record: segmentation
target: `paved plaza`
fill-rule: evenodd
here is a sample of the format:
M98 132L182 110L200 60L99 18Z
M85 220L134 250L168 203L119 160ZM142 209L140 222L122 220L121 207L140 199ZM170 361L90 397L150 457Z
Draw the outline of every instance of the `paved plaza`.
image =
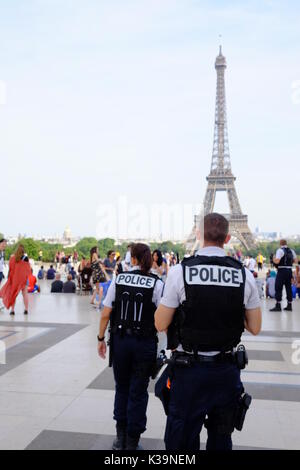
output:
M115 428L112 414L114 391L112 372L107 363L97 356L96 343L100 313L90 305L90 297L70 294L50 294L50 282L42 281L42 293L30 296L29 317L23 315L22 297L18 298L15 318L10 317L8 311L0 312L0 338L7 346L6 363L0 366L0 449L111 449ZM242 432L235 431L233 440L235 449L300 449L300 364L294 364L291 356L297 351L291 347L296 339L300 346L300 300L294 301L294 311L278 313L268 311L274 301L263 300L263 331L257 338L244 334L243 341L248 350L250 359L248 368L242 374L246 391L252 395L253 401ZM143 434L142 444L146 450L164 449L163 442L164 427L166 419L160 402L153 394L154 384L151 380L147 431ZM206 438L204 429L200 437L203 444Z

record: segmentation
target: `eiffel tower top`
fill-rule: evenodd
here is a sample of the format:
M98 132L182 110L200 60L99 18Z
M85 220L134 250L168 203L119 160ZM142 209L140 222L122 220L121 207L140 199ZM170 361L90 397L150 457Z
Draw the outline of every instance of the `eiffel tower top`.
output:
M223 56L222 51L222 45L220 45L219 48L219 54L216 59L215 64L215 68L222 67L226 68L226 58Z
M203 205L203 213L195 216L193 229L186 242L187 251L192 252L200 246L199 242L196 238L196 229L204 215L214 212L216 192L227 192L230 213L223 215L228 219L230 228L230 233L240 240L246 250L256 245L248 224L248 217L242 212L235 186L235 178L231 170L227 126L225 87L225 71L227 66L226 59L222 53L222 46L220 46L219 53L215 62L215 66L217 77L215 114L214 139L210 174L207 177L208 183Z
M226 59L222 53L222 47L220 44L219 54L216 58L215 67L217 74L216 100L215 111L215 118L214 137L212 158L210 175L207 177L229 177L234 178L231 169L228 138L226 105L225 84L225 70L227 66Z

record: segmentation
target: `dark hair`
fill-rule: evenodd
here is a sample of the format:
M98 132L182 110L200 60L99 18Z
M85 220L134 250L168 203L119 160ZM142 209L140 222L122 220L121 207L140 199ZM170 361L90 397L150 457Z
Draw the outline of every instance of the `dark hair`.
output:
M109 250L107 253L107 257L109 257L113 252L114 254L114 250Z
M216 213L209 213L204 218L204 239L205 241L214 243L218 246L222 246L224 243L229 231L229 223L227 219L223 215Z
M43 269L44 267L42 265L40 269Z
M93 254L96 253L97 253L97 251L98 247L96 246L95 246L91 248L90 253L90 260L92 264L92 262Z
M2 243L8 240L4 239L3 237L1 240L0 238L0 243Z
M287 241L285 239L281 239L280 241L280 245L283 246L287 245Z
M50 269L53 269L53 265L50 265Z
M157 264L159 267L162 265L163 261L162 252L159 250L157 249L153 251L152 257L155 255L153 254L157 254L158 257Z
M131 250L131 256L136 258L141 268L142 273L147 274L150 270L152 266L152 258L150 248L145 244L141 243L137 243L132 245Z

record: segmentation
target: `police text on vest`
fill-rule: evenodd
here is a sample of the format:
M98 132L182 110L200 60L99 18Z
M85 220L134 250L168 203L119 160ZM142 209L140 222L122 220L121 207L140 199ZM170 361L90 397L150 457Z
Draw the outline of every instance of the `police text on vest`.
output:
M194 266L185 266L185 277L187 284L192 285L212 285L228 287L239 287L243 282L243 278L241 270L229 267L220 266L212 265L198 265Z
M150 289L153 288L155 283L155 279L147 276L145 276L138 274L122 273L117 276L116 283L118 285L124 285L134 287L139 287L146 288Z

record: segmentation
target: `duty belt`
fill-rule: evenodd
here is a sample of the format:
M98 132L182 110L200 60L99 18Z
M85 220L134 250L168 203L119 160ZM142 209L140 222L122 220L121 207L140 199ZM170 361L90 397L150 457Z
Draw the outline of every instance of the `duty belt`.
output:
M174 351L172 355L171 362L173 358L174 364L181 365L186 365L190 364L191 365L196 362L201 363L235 363L235 359L232 352L224 353L220 353L211 356L209 355L198 354L197 356L183 352Z
M156 330L147 330L147 331L135 328L128 328L124 327L121 325L117 325L112 328L112 332L120 334L120 335L137 336L147 337L152 336L156 336Z
M240 344L236 351L222 352L212 356L208 356L203 354L189 354L185 352L174 351L171 358L169 362L179 366L188 367L192 366L195 362L202 363L229 363L234 364L241 370L245 368L248 363L248 357L247 352L244 345Z

